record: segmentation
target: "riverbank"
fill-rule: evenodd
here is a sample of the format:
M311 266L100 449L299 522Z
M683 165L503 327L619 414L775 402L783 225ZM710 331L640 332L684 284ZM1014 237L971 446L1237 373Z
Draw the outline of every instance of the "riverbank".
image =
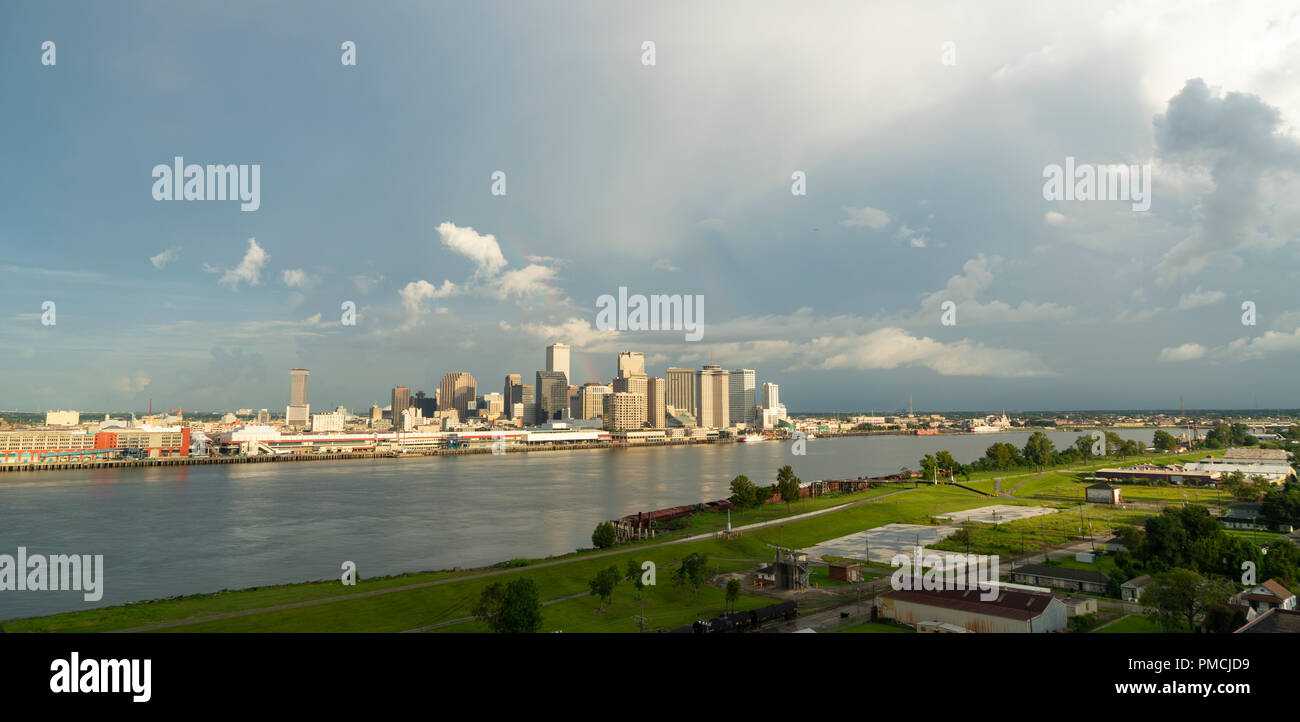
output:
M456 449L440 449L399 452L338 452L299 454L269 454L253 456L196 456L138 459L36 462L0 463L0 472L42 471L98 469L147 468L170 466L190 466L220 464L394 459L440 456L451 456L593 450L613 450L662 446L684 446L735 443L735 438L711 438L707 439L672 439L632 443L564 444L542 444L531 446L509 446L494 452L491 446L484 446Z

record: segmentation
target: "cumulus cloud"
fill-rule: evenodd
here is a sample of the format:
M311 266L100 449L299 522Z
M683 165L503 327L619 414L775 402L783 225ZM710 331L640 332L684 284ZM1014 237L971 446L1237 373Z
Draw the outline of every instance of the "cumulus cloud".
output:
M911 247L918 248L925 248L929 239L926 234L930 230L927 226L919 229L914 229L903 223L895 232L895 238L907 242Z
M1064 226L1067 222L1067 217L1062 213L1055 211L1047 211L1044 216L1044 223L1049 226Z
M991 285L994 278L993 269L1003 261L999 256L986 257L983 253L963 263L962 272L950 277L944 289L932 293L922 301L919 321L933 323L938 321L943 302L950 301L956 303L959 322L976 321L987 323L1015 323L1064 318L1073 314L1072 307L1059 305L1053 302L1022 301L1017 306L1001 301L980 302L977 297Z
M159 253L150 257L150 261L154 268L159 270L163 269L166 265L178 259L179 255L179 247L170 247Z
M835 337L813 338L807 345L807 359L820 358L820 362L811 363L807 367L826 370L843 369L866 370L892 369L902 367L925 367L941 375L1010 378L1029 377L1050 375L1046 365L1036 354L1018 350L988 347L965 339L948 344L931 338L913 336L901 328L887 327L862 335L853 334Z
M301 269L285 269L282 274L284 284L292 288L307 289L315 280L315 278Z
M124 376L120 377L113 382L113 386L119 393L126 394L132 394L142 392L150 383L151 379L142 373L138 372L132 376Z
M846 218L840 221L840 225L846 227L865 227L879 230L890 223L890 216L884 211L867 206L861 208L843 207Z
M1300 351L1300 327L1293 332L1268 331L1259 336L1251 338L1241 338L1231 342L1216 355L1226 361L1237 361L1252 360L1279 353L1291 353Z
M519 325L521 330L539 339L567 343L576 348L586 347L603 340L609 340L618 336L618 331L596 329L587 321L576 316L557 324L552 324L531 322ZM509 330L508 324L500 323L504 329Z
M1160 361L1169 362L1180 362L1194 360L1204 357L1206 353L1206 348L1200 344L1188 343L1175 347L1168 347L1161 350L1158 357Z
M1220 291L1201 291L1199 286L1195 291L1181 295L1178 305L1179 310L1188 310L1216 303L1222 300L1225 296L1224 292Z
M426 299L435 299L448 297L457 294L459 289L457 285L445 279L441 287L436 287L423 279L409 283L398 292L404 306L410 313L419 313L422 309L422 302Z
M443 222L436 228L442 240L443 245L473 261L476 267L476 274L486 276L494 276L508 264L501 251L498 243L493 234L480 234L471 227L459 227L451 222Z
M502 300L513 297L527 298L558 293L558 289L550 283L557 276L554 269L538 264L531 264L521 269L516 269L505 272L490 285L491 291L497 298Z
M1165 253L1155 270L1162 283L1206 269L1213 254L1229 254L1250 246L1269 248L1285 243L1291 229L1280 227L1274 232L1271 215L1295 211L1294 193L1276 193L1276 187L1293 179L1300 166L1300 143L1285 132L1280 112L1254 95L1232 92L1225 94L1212 91L1201 78L1189 79L1180 92L1169 101L1166 112L1154 119L1157 153L1166 160L1211 168L1213 189L1199 202L1194 230ZM1269 179L1270 192L1263 190L1265 177ZM1271 194L1272 204L1262 202Z
M256 242L255 238L249 237L248 242L248 248L241 262L234 268L225 270L218 283L233 290L237 290L241 282L250 285L261 285L261 270L269 258L269 254Z

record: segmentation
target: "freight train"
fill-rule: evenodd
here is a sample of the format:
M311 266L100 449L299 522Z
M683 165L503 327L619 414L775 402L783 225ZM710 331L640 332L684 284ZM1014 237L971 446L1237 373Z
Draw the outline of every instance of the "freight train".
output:
M699 634L712 633L739 632L756 629L766 624L779 620L788 621L798 616L797 602L787 601L754 610L721 614L711 619L697 621L692 624L662 631L673 633L692 633Z

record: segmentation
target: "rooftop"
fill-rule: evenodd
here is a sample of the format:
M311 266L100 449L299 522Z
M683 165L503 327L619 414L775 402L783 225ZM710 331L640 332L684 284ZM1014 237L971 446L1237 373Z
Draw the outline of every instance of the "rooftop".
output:
M1239 628L1235 633L1300 633L1300 611L1277 608L1272 608L1262 614L1254 620Z
M1062 579L1083 582L1107 583L1110 578L1101 572L1090 570L1084 570L1031 564L1018 567L1012 570L1013 574L1030 574L1035 576Z
M1033 619L1043 614L1054 598L1051 594L1025 591L1009 591L1004 588L999 588L997 597L986 601L981 598L985 591L978 589L954 590L894 590L883 594L879 597L949 609L1019 620Z

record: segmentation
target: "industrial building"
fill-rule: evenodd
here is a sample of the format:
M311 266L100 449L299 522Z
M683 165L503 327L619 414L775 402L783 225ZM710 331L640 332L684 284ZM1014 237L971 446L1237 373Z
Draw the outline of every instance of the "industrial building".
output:
M1030 564L1011 570L1012 581L1016 583L1105 595L1109 578L1101 572Z
M979 589L951 590L893 590L876 597L881 617L913 626L926 622L940 622L980 633L1034 633L1063 631L1067 626L1067 607L1061 600L1048 593L999 587L995 599L983 600L984 591Z

